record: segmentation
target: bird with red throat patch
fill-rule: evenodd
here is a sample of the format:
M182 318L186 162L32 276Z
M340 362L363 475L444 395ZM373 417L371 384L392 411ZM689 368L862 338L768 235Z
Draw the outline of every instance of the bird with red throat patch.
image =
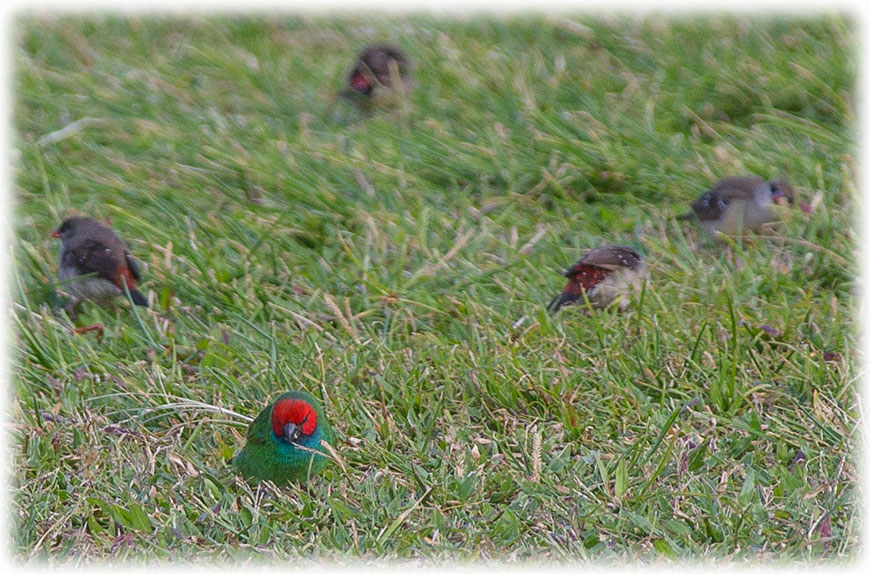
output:
M629 247L617 245L606 245L592 250L562 274L569 279L567 286L548 305L549 312L555 313L565 305L583 305L587 298L592 308L605 308L615 304L623 311L629 304L631 291L639 292L647 273L644 257L637 251Z

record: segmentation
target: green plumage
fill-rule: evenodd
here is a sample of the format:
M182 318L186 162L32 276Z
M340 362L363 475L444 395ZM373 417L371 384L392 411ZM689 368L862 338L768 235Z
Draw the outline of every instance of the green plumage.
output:
M232 463L245 479L252 482L268 480L279 486L291 482L302 482L319 473L325 465L327 458L310 450L328 453L325 447L321 445L321 439L333 445L334 434L318 402L308 393L301 391L290 391L281 395L268 407L263 410L249 426L245 447L232 459ZM275 405L286 398L307 402L316 412L316 427L313 433L306 435L291 443L278 438L273 431L272 422L272 412Z

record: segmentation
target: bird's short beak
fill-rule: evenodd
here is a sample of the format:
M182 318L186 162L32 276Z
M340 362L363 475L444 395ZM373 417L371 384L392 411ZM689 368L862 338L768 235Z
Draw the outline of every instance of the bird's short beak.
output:
M284 440L291 441L297 438L297 434L298 427L293 423L288 423L283 427L284 433Z
M55 229L57 230L52 231L50 235L53 238L60 238L61 236L59 229Z

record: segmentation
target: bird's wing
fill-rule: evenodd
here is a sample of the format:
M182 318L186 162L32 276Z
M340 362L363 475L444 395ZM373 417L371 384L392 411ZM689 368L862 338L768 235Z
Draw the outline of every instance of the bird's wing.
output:
M729 204L735 201L748 201L752 199L757 188L765 182L762 178L754 176L741 176L724 178L716 183L712 189L699 197L692 205L693 210L701 221L711 221L720 219Z
M63 260L64 264L76 267L81 274L95 274L102 278L113 281L117 273L117 268L120 263L119 254L100 241L88 240L64 251Z
M73 248L68 249L64 252L63 261L65 265L75 266L81 275L94 274L101 278L106 279L120 288L123 280L131 291L135 286L135 280L138 275L138 269L136 275L128 268L123 250L110 247L100 241L88 240Z
M727 204L719 193L714 190L712 190L705 193L692 203L692 208L698 218L702 221L714 221L721 218L727 206Z
M265 442L266 439L271 428L271 408L264 408L249 426L247 436L247 441L260 442Z
M591 251L572 267L573 270L582 266L593 266L608 270L615 270L627 268L632 269L636 268L642 259L641 255L631 248L614 245L607 245Z

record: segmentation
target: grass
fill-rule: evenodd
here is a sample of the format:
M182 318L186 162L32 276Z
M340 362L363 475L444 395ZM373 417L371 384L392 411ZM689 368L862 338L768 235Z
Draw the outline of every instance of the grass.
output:
M851 562L861 547L857 460L861 424L856 347L855 213L860 206L855 180L856 30L849 17L833 14L807 17L531 15L458 21L427 16L140 16L23 14L14 24L15 234L11 321L13 326L11 552L18 561L83 564L111 560L224 561L293 559L553 560L656 563L673 560ZM323 399L346 471L336 464L305 486L252 488L236 477L226 462L242 444L247 420L288 389L304 389ZM142 263L151 310L85 306L77 324L104 322L104 338L73 335L56 275L58 244L47 235L72 210L110 220ZM716 246L676 216L718 177L748 172L790 178L813 211L793 210L780 234ZM605 241L632 245L646 254L652 276L628 312L566 310L550 317L544 306L564 284L557 272ZM364 115L334 97L357 49L379 39L398 42L416 64L417 87L406 104Z

